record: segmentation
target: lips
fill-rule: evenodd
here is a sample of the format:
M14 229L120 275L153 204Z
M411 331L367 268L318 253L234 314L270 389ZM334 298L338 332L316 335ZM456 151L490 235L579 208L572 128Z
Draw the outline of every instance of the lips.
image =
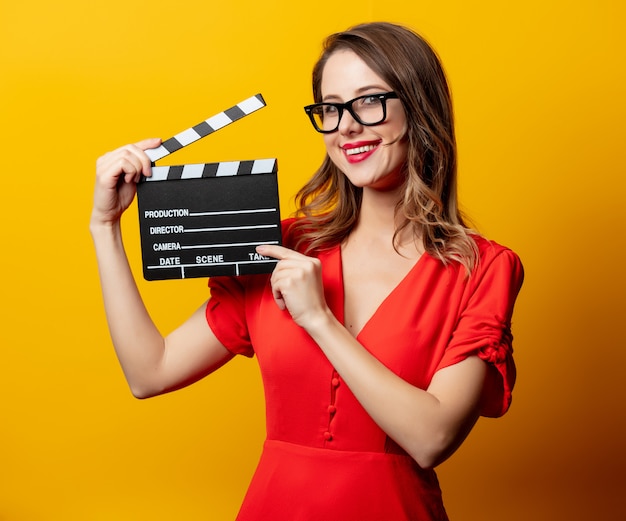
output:
M369 157L378 147L382 141L378 140L376 141L347 143L342 146L341 147L348 162L355 163L362 161Z

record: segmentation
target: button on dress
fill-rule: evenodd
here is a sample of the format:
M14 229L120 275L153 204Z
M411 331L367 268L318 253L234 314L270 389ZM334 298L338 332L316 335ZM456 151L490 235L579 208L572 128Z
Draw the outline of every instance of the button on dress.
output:
M262 454L237 519L239 521L313 521L334 519L344 521L447 521L435 470L423 469L374 423L310 336L292 321L288 311L280 311L272 297L269 274L240 277L216 277L209 280L211 295L206 311L207 321L219 340L233 353L257 357L265 390L267 435ZM394 288L360 332L356 339L388 368L413 385L426 390L435 372L475 354L490 365L483 398L482 415L496 417L507 411L515 378L510 325L514 303L524 278L520 259L509 249L477 236L480 261L469 278L461 265L454 263L447 265L424 253L402 281ZM319 253L326 300L337 319L343 323L343 287L340 245ZM284 246L293 247L294 239L290 226L292 220L283 223Z

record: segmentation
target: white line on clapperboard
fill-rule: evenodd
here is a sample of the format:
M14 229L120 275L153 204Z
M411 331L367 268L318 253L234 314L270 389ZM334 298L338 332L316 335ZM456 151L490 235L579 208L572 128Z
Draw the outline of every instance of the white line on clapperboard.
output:
M221 215L225 215L253 213L274 212L278 209L274 208L267 208L265 209L242 210L232 211L206 212L190 212L188 216L204 216Z
M278 225L271 224L269 225L253 225L243 226L221 227L206 228L188 229L184 229L183 233L205 232L228 231L235 231L246 230L261 229L276 228Z
M226 243L222 244L198 245L181 246L181 250L202 249L208 249L215 248L228 247L233 245L233 243ZM261 241L257 242L246 242L236 243L237 246L257 246L267 244L278 244L278 241Z

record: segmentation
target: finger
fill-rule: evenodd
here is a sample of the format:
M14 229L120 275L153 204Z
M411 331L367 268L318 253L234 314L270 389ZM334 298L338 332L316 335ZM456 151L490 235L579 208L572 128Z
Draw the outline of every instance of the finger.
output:
M270 284L273 298L280 310L286 310L286 303L281 290L279 289L280 285L279 281L275 277L274 273L270 280Z
M142 152L137 154L140 159L142 167L141 174L149 178L152 174L152 162L145 152L147 150L156 148L161 145L161 138L151 138L144 140L135 143L134 147ZM140 178L136 178L136 182L138 182Z
M152 162L145 152L146 146L160 142L158 139L140 141L139 144L127 145L119 150L120 155L124 161L124 170L123 168L125 182L139 182L142 175L149 178L152 174Z
M110 171L115 172L115 176L124 176L124 182L139 182L141 175L148 177L152 176L152 162L145 152L147 149L158 147L162 141L158 138L150 138L136 143L123 146L102 156L97 162L97 169L103 172Z
M281 311L284 311L286 308L286 304L284 299L279 291L273 291L273 295L275 302Z
M141 163L133 154L127 151L116 151L108 154L99 159L97 163L96 176L100 183L110 187L113 187L122 180L126 182L128 175L135 175L137 171L141 169Z
M114 155L114 160L111 165L113 172L118 172L117 176L123 179L125 183L138 182L146 166L141 156L144 153L132 145L128 145L118 152L120 153ZM146 167L150 168L150 163Z
M137 147L144 151L149 149L158 148L162 142L160 138L150 138L143 140L136 143L135 144Z
M126 145L113 151L107 153L98 159L97 163L97 171L104 173L111 172L118 174L126 173L124 169L131 165L137 170L141 170L143 165L142 162L142 155L146 155L143 151L134 145Z
M261 255L267 256L275 258L279 260L290 259L295 259L300 258L304 256L297 252L288 248L282 246L276 245L261 245L256 247L256 251Z
M128 184L132 182L140 175L142 168L141 163L137 163L139 162L133 158L124 157L120 160L119 167L120 172L121 170L123 181Z

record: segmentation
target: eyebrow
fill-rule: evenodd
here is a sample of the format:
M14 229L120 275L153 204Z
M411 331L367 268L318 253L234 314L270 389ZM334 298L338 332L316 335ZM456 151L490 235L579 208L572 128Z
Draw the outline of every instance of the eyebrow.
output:
M386 92L391 89L378 85L369 85L360 88L356 90L357 97L368 93L375 92ZM329 100L339 100L342 98L339 96L334 94L330 94L322 97L322 102L329 102Z

